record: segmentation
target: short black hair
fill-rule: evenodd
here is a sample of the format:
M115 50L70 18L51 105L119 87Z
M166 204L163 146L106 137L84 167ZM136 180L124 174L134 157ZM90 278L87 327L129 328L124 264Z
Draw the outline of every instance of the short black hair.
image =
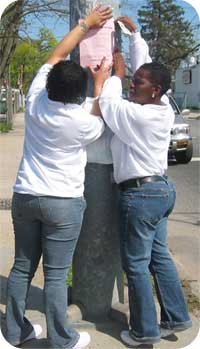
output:
M171 79L171 75L167 67L164 65L160 63L156 62L150 62L152 63L147 63L143 64L140 68L144 69L149 72L151 81L156 84L160 85L161 87L161 91L160 95L162 96L164 94L170 89Z
M62 60L55 64L52 68L48 74L47 79L46 87L48 94L48 98L54 101L65 103L63 104L72 103L81 104L84 100L86 98L88 77L87 70L83 68L78 64L70 60Z

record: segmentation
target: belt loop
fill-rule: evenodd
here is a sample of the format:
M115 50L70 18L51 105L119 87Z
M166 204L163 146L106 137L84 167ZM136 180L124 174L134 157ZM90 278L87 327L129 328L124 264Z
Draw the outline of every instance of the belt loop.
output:
M161 176L166 184L168 184L168 176L164 175Z

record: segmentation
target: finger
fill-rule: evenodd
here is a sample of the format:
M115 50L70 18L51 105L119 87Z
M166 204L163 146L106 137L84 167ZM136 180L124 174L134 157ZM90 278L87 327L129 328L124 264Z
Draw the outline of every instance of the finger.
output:
M107 6L101 9L100 7L100 12L103 13L107 11L108 13L108 11L111 12L112 12L112 8L109 6Z
M109 15L105 16L104 16L100 18L100 25L104 25L108 20L112 18L112 15L107 16Z
M107 19L105 20L101 20L100 22L100 26L103 27L107 21Z
M125 16L120 16L116 18L116 21L122 21L122 23L125 18Z
M100 10L98 9L102 6L101 5L97 3L93 10L95 11Z
M115 47L114 49L114 53L120 53L120 52L119 48Z
M113 62L109 64L108 67L108 71L110 71L111 70L113 66Z
M95 73L99 71L100 67L101 66L97 64L95 68L94 69Z
M100 68L105 64L106 58L105 56L104 56L101 61L100 64Z
M95 71L93 67L91 66L89 66L87 67L92 74L92 75L95 74Z
M106 21L112 18L113 18L113 17L112 13L107 13L109 14L106 14L102 16L101 17L102 22L103 20Z
M104 18L110 16L112 17L112 9L107 9L109 10L106 10L102 12L101 13L101 17Z

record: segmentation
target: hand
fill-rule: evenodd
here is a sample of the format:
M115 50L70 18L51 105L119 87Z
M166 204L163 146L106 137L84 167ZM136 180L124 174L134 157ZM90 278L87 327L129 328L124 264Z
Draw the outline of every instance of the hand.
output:
M118 20L122 22L131 32L136 32L137 30L137 28L133 21L129 18L131 17L125 16L119 16L115 21L116 24Z
M101 5L97 5L87 17L86 15L85 22L88 28L94 28L94 27L98 28L102 27L105 24L108 19L112 18L112 9L108 6L102 9L101 10Z
M121 53L118 49L115 49L113 56L113 63L114 71L114 75L120 77L118 78L123 79L125 75L125 65L123 57Z
M110 76L110 71L112 67L113 64L105 65L106 58L104 56L101 62L96 68L88 67L92 75L94 82L94 97L96 97L100 94L104 83Z

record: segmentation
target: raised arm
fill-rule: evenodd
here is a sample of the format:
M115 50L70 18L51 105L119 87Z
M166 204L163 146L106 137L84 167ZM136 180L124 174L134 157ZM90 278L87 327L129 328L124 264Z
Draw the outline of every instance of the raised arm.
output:
M57 63L61 60L65 60L68 55L77 45L83 38L89 29L96 27L101 27L105 24L108 19L112 17L112 11L110 7L107 7L101 10L100 4L83 20L73 29L65 36L55 49L46 62L53 65Z
M145 63L150 63L152 60L149 54L149 50L148 46L146 42L141 36L140 32L137 31L137 28L133 21L127 16L121 16L116 19L116 21L118 20L122 22L129 30L131 33L130 37L129 35L130 41L129 46L130 58L131 66L133 73L134 74L137 69L142 65Z
M131 66L133 75L140 66L146 63L150 63L153 61L152 60L149 53L149 48L146 42L141 36L140 32L137 31L137 28L133 21L127 16L119 16L115 21L115 22L120 21L124 24L127 29L131 32L129 45L129 49ZM166 104L168 104L169 100L166 94L162 96L161 101Z

